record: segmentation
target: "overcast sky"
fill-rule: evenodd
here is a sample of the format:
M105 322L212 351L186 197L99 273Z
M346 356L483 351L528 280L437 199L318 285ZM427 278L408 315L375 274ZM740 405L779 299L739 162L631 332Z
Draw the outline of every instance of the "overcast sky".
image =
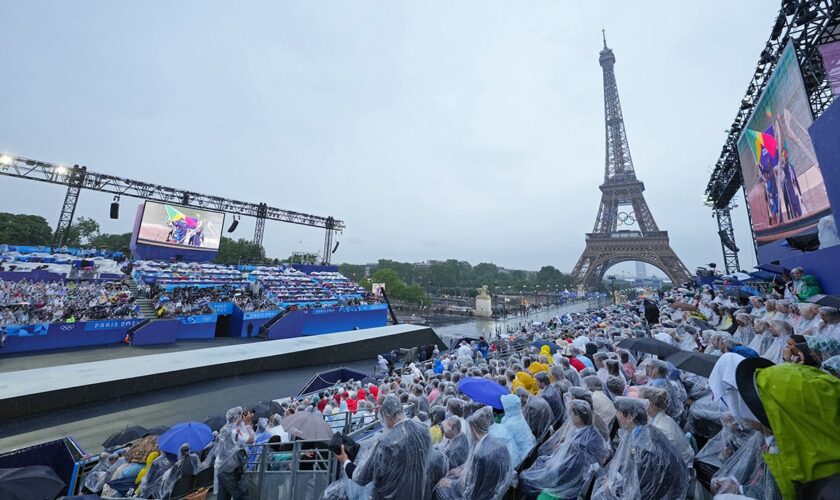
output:
M382 257L412 261L453 258L532 270L550 264L569 272L584 248L584 233L594 226L604 169L603 77L598 62L602 26L617 58L615 69L633 161L658 225L670 232L672 246L690 268L722 259L712 212L702 204L702 193L779 8L779 0L528 2L492 1L270 1L258 2L8 2L3 8L0 151L40 160L87 165L91 170L342 219L348 225L333 261L363 263ZM64 195L62 187L2 177L0 181L0 211L41 214L55 225ZM294 251L321 251L323 231L269 221L264 241L268 255L283 257ZM108 220L109 195L83 191L76 215L98 218L105 232L129 232L137 201L124 198L119 221ZM755 263L743 205L736 214L736 231L744 269ZM234 236L252 238L254 221L244 220Z

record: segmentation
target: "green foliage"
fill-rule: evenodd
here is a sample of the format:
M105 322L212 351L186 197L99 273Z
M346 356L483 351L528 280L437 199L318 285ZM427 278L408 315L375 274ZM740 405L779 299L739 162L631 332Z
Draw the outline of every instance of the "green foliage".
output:
M117 251L120 251L127 255L130 255L130 244L132 233L125 233L121 234L100 234L89 240L87 246L94 248L105 249Z
M417 285L429 293L440 294L475 295L478 287L487 284L492 293L514 293L570 289L573 285L570 275L561 272L552 266L545 266L537 272L505 269L491 263L480 263L474 266L468 262L451 259L420 264L381 259L369 271L375 274L380 269L393 270L408 286ZM339 268L344 275L358 281L363 277L367 266L347 264L342 264ZM378 281L372 277L371 281Z
M93 219L85 217L78 217L72 226L75 230L82 245L90 245L90 242L100 234L100 224Z
M366 266L362 265L348 264L340 264L339 267L339 271L343 275L356 282L361 282L365 278L366 274Z
M53 231L44 217L33 215L4 213L0 213L0 243L16 245L50 245L52 241Z
M219 264L234 265L241 263L252 262L257 262L265 260L265 249L260 245L256 244L249 240L243 239L234 240L230 238L222 237L220 243L218 254L214 261Z
M429 299L423 287L418 284L407 285L395 270L387 268L379 268L370 278L364 281L367 289L370 289L370 283L384 283L386 292L389 298L417 304L425 304L429 303Z

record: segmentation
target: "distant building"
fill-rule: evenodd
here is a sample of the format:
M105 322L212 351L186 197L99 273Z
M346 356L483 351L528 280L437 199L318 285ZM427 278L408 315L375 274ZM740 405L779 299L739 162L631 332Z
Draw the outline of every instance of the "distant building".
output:
M646 271L646 266L644 262L635 262L636 272L636 278L640 280L644 280L647 276Z

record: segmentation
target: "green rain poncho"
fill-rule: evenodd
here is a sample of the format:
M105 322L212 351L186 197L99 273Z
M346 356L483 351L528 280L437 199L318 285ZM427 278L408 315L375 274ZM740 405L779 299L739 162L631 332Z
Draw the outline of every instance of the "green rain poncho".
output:
M765 453L765 460L769 466L784 498L792 500L796 498L795 483L804 483L828 477L840 473L840 379L809 366L785 363L756 371L755 383L778 446L779 454Z
M808 300L815 295L823 293L821 287L817 279L812 275L804 275L801 279L802 285L796 296L799 301L804 302L808 302Z

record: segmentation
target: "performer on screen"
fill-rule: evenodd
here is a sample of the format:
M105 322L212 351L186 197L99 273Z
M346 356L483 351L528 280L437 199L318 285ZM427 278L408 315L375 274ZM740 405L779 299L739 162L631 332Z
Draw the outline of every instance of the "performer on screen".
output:
M803 209L801 201L802 193L795 170L790 160L789 152L786 143L782 148L782 159L781 164L783 193L788 219L795 219L803 216Z

